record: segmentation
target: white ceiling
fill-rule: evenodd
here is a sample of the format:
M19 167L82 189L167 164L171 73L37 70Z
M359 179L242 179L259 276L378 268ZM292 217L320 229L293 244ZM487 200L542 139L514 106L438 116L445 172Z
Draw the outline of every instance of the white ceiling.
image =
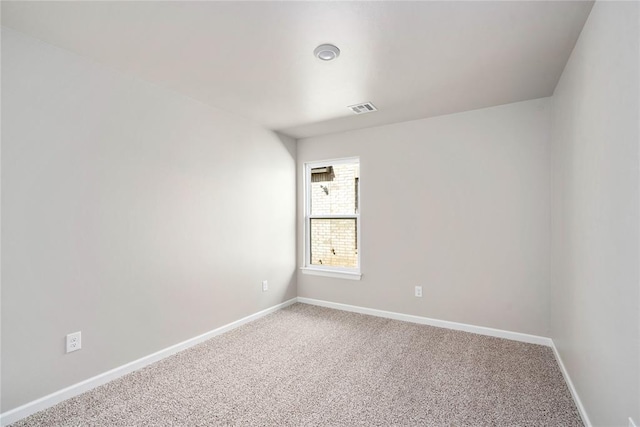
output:
M470 110L551 95L592 6L592 2L531 1L353 2L189 2L12 2L2 1L2 24L127 73L171 89L218 108L244 116L267 127L298 138ZM333 62L321 62L313 56L313 49L321 43L333 43L341 49L341 56ZM372 101L380 111L357 117L345 107L365 101Z

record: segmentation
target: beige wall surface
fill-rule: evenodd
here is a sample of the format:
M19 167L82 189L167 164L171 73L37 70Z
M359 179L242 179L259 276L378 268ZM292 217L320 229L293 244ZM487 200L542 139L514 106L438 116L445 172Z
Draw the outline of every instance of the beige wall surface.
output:
M298 217L299 247L303 248L303 163L346 157L360 156L361 249L362 281L356 281L298 274L299 296L540 335L548 336L550 218L549 99L541 99L458 114L299 140L298 145ZM413 296L415 285L422 285L424 296L420 299ZM298 263L302 267L303 253L299 250Z
M215 110L161 88L124 76L74 55L3 28L2 45L2 412L296 296L295 281L295 144L240 118ZM82 351L64 354L64 335L82 330ZM269 279L270 291L262 294L260 283Z
M598 426L627 426L630 415L640 425L640 307L638 263L639 179L638 169L640 112L639 108L640 8L638 2L596 2L553 96L552 139L553 176L552 180L553 220L552 306L552 336L592 423Z

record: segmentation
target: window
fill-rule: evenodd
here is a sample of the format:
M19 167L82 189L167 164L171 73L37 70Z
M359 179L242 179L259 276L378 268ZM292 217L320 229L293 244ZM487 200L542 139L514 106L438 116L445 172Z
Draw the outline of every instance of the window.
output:
M309 163L305 164L305 265L302 271L307 274L314 274L359 280L361 276L359 246L360 235L359 188L360 175L359 159L352 158L329 161Z

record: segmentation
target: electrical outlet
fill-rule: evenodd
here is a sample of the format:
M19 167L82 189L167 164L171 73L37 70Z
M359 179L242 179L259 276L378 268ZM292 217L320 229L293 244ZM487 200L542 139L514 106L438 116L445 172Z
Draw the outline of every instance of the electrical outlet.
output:
M263 280L262 283L262 291L265 292L269 290L268 282L267 280Z
M81 331L80 331L66 335L66 353L68 353L82 349L81 348Z
M415 286L415 297L422 297L422 286Z
M630 416L628 420L629 422L629 427L637 427L632 418Z

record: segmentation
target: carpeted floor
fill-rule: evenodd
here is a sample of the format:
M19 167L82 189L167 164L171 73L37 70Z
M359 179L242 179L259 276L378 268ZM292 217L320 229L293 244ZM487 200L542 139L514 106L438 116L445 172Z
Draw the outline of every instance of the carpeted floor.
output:
M296 304L182 352L18 422L14 426L329 426L582 426L580 418L550 348L535 345L300 304Z

